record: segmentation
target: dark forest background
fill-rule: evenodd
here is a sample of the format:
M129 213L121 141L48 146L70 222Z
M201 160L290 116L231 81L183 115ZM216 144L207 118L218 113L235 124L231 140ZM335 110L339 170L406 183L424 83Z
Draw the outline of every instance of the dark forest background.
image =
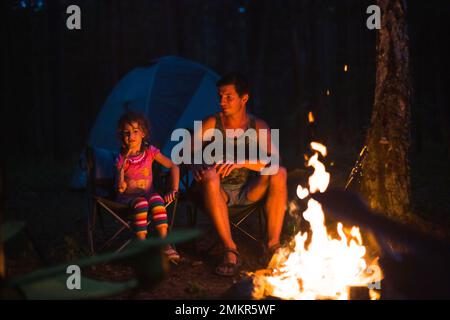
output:
M98 111L115 84L134 67L148 64L152 59L167 55L177 55L203 63L220 74L235 70L243 71L250 79L253 87L251 110L267 120L271 127L281 129L283 149L299 148L306 143L305 121L308 110L315 112L318 128L316 132L328 145L351 143L360 148L369 122L373 98L375 74L375 49L376 31L366 29L366 8L373 2L361 0L322 1L224 0L209 1L189 0L75 1L71 0L31 1L32 7L23 8L20 1L2 1L4 39L3 54L3 76L5 88L2 104L8 117L4 117L7 132L17 133L9 152L20 153L30 149L38 160L45 154L60 159L81 151ZM448 91L444 82L448 75L448 19L450 15L448 1L407 1L410 32L413 87L413 118L414 151L421 152L428 139L441 145L448 158L449 142ZM68 30L65 26L68 15L65 11L70 4L79 4L82 14L82 30ZM344 64L348 64L348 72L344 72ZM37 8L35 3L42 3L42 8Z
M6 0L2 2L2 124L7 183L17 186L7 190L7 197L22 190L18 185L28 180L27 174L40 169L50 182L60 166L73 167L85 145L89 131L102 105L117 82L134 67L146 65L153 59L166 55L176 55L205 64L220 74L231 71L241 71L247 75L252 85L250 110L267 121L272 128L279 128L282 157L288 169L303 168L303 157L312 134L307 125L307 113L312 110L316 119L314 137L327 145L330 150L329 162L335 165L335 179L343 184L364 142L370 122L375 84L375 51L377 32L366 28L366 8L375 2L363 0L258 0L129 0L88 1L74 0ZM448 191L450 186L450 132L449 90L448 86L450 1L406 1L410 42L412 87L412 143L410 156L415 210L421 215L432 214L434 222L449 221ZM82 30L66 29L66 7L72 4L80 5ZM6 208L15 209L11 203Z

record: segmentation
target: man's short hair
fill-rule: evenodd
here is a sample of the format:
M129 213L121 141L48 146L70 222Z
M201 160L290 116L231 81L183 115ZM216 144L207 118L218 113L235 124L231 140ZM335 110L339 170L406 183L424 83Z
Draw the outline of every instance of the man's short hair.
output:
M236 91L241 98L244 94L249 94L249 85L247 80L245 76L240 73L228 73L220 78L217 82L216 84L217 88L219 88L226 85L234 85Z

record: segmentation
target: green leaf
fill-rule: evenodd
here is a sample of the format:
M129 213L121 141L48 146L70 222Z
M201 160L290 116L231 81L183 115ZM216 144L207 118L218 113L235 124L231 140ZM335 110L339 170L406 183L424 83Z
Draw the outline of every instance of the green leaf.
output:
M35 300L54 300L59 299L63 300L88 299L98 299L113 296L134 288L138 286L138 282L135 278L125 282L116 282L99 281L85 277L81 277L81 288L69 290L66 283L68 276L67 274L61 274L23 285L19 287L26 299Z
M3 243L9 240L19 233L24 227L25 223L21 221L7 221L0 226L0 243Z
M161 259L160 248L164 245L186 241L196 237L200 234L198 230L177 230L170 233L165 239L157 238L151 238L144 241L136 241L123 251L118 253L113 252L73 261L54 267L38 270L25 275L16 277L8 280L7 282L9 286L23 286L27 284L42 281L48 278L61 275L67 278L66 270L69 265L76 265L82 268L104 263L119 262L127 262L135 268L139 279L146 287L150 286L163 276L165 271Z

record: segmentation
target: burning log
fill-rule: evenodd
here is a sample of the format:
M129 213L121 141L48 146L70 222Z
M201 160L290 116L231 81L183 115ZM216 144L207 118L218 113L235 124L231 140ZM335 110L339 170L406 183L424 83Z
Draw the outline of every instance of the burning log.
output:
M254 284L254 276L250 276L238 282L232 286L222 295L221 299L232 300L249 300L254 298L255 285ZM370 300L371 298L368 287L350 287L350 291L349 300ZM276 297L271 296L267 296L263 299L268 300L282 300Z

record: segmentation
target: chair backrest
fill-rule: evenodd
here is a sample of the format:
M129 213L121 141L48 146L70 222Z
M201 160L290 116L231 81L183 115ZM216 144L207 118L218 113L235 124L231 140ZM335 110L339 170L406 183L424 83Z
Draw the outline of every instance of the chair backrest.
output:
M87 167L87 186L88 192L92 195L108 198L112 197L114 192L115 168L115 161L117 157L117 153L105 149L89 146L88 146L86 151Z

